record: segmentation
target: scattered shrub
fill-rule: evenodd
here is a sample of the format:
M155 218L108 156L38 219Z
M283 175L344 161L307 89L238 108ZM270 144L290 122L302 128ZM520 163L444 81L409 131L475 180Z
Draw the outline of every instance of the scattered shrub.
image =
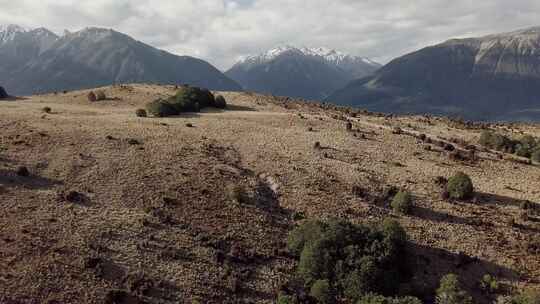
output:
M531 153L531 160L535 162L540 163L540 148L539 146L536 150Z
M447 189L450 197L454 199L465 199L469 198L473 195L474 189L472 181L469 176L462 172L458 172L452 177L448 180Z
M17 168L16 173L17 175L22 177L26 177L30 176L30 172L27 167L22 166Z
M310 292L310 296L317 300L317 302L323 304L327 304L334 303L334 298L330 284L327 280L317 280L312 286Z
M505 136L486 130L481 133L481 135L479 143L484 146L490 148L511 153L515 152L514 151L514 143L510 139Z
M147 113L145 109L137 109L136 112L135 111L137 117L147 117Z
M106 96L105 92L103 90L99 90L95 95L96 96L96 100L99 101L106 100L107 97Z
M97 101L97 97L95 93L92 91L88 93L87 97L88 101L93 102Z
M53 111L52 110L51 108L47 106L47 107L42 108L42 112L49 114Z
M177 113L176 109L169 103L167 101L160 99L154 101L147 104L146 107L147 112L156 117L165 117L170 116L178 114Z
M314 149L321 149L321 145L320 142L315 142L314 147Z
M436 292L436 304L472 304L472 298L461 288L459 283L458 276L454 274L447 274L441 279L439 287Z
M346 126L346 130L348 131L352 131L353 127L353 124L351 122L347 122Z
M278 296L277 303L278 304L299 304L300 302L297 297L292 295L287 295L281 294Z
M412 197L410 193L406 191L399 191L394 197L392 200L391 205L392 209L396 212L402 214L408 214L410 213L413 206L413 201Z
M485 292L490 293L494 293L498 291L499 289L499 284L497 280L492 276L488 274L485 274L482 278L480 282L480 286Z
M510 304L540 304L540 291L526 291L519 295L512 298L510 302Z
M227 107L227 103L225 99L222 95L218 95L215 97L215 101L214 106L217 108L221 109L225 109Z
M371 293L362 297L356 304L422 304L422 303L419 299L414 297L392 298L386 297L379 295Z
M183 112L198 112L202 108L213 106L215 102L215 99L213 95L209 90L196 87L184 87L180 88L174 96L168 99L169 103L171 103L178 113Z

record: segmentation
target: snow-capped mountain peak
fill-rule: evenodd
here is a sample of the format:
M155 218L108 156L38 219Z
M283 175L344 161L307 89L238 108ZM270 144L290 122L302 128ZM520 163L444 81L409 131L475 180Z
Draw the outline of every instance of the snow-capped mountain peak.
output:
M10 41L12 41L18 34L28 32L28 29L22 27L17 25L11 24L7 24L9 25L0 25L0 44Z
M330 48L322 47L311 48L307 47L298 48L290 45L285 45L274 48L260 54L252 56L248 56L240 59L239 64L260 64L267 63L285 54L298 55L310 57L315 57L332 64L339 65L346 63L355 63L362 62L367 65L380 66L379 64L367 58L347 54Z

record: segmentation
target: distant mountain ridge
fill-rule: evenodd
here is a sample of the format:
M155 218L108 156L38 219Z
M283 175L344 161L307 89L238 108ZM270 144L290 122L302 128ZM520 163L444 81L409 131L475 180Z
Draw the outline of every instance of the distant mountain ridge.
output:
M0 84L13 94L26 95L36 93L87 88L118 83L136 83L147 82L167 84L190 84L217 90L239 91L241 87L210 64L202 60L187 56L179 56L157 49L111 29L89 28L74 33L66 32L63 36L59 36L44 28L30 30L14 25L0 26Z
M338 51L326 48L299 48L292 46L282 46L267 51L260 54L243 58L227 71L226 75L240 83L247 90L269 94L312 99L322 99L326 97L333 91L343 86L348 82L354 79L364 77L371 74L381 66L367 58L349 55Z
M352 82L326 99L330 102L360 107L375 111L398 113L427 113L457 116L475 120L530 121L540 121L540 26L507 33L490 35L477 38L455 39L408 54L392 61L383 67L372 76Z

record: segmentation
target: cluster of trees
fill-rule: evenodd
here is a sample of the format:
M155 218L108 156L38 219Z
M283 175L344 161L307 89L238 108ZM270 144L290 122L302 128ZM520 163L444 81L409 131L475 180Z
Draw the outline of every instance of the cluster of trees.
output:
M480 139L480 144L486 147L500 151L508 153L514 153L519 156L529 158L536 162L540 162L540 139L534 137L530 135L524 135L521 139L517 140L512 139L506 136L490 131L486 130L482 132Z

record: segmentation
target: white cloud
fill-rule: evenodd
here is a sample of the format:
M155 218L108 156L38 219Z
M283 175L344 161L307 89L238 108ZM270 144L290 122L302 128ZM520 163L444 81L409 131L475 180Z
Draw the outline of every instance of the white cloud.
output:
M192 55L205 59L223 69L228 68L238 57L262 51L280 44L292 44L302 46L326 46L384 61L429 44L440 42L452 37L471 36L512 30L535 25L540 19L540 2L536 0L489 0L481 1L459 0L333 0L148 0L95 0L91 1L63 0L0 0L0 23L15 23L32 27L45 26L59 33L65 29L76 30L89 26L109 27L126 33L142 41L178 54Z

